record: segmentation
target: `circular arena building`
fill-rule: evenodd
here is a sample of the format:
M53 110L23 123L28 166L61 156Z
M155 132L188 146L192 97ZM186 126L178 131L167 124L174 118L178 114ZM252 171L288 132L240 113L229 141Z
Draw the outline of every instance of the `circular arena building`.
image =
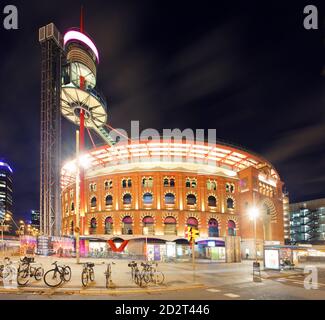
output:
M80 205L81 222L80 226L82 254L90 256L112 256L117 255L146 256L155 260L178 259L189 257L191 248L188 239L188 226L198 231L198 236L195 240L195 257L215 260L238 261L243 257L253 258L256 253L262 255L264 241L283 243L283 183L273 165L258 155L238 147L221 142L214 144L190 141L161 139L143 142L135 141L120 142L113 146L103 146L90 150L80 158L78 163L84 169L84 203ZM77 164L76 160L72 160L63 165L61 173L62 195L62 235L74 236L76 221L76 178ZM253 207L257 210L256 227L257 251L255 247L254 222L248 214Z

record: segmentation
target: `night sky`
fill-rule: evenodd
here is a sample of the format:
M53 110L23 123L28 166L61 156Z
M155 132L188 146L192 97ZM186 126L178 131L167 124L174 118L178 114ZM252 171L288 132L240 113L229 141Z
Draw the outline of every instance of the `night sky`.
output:
M70 27L78 27L80 7L83 2L85 9L85 30L95 41L100 53L100 64L98 70L98 88L105 93L109 106L109 124L116 128L130 129L130 120L139 120L142 128L154 128L162 132L162 128L189 128L216 129L218 138L229 141L261 154L274 164L286 186L292 202L325 197L325 97L323 69L325 65L324 42L324 11L317 1L204 1L86 1L0 1L1 13L5 4L15 4L19 11L19 30L6 31L0 26L1 49L0 54L1 71L0 76L0 157L7 159L14 169L14 212L16 217L26 216L30 209L39 208L40 57L40 47L38 41L38 28L53 21L62 33ZM305 30L303 26L303 9L306 4L317 5L319 12L319 30ZM63 118L63 160L74 153L74 127Z

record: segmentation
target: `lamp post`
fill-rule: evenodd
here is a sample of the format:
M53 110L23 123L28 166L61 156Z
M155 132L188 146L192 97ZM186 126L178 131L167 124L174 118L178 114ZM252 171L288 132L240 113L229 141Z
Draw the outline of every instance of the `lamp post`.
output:
M257 263L257 242L256 225L256 220L259 214L259 212L257 208L256 207L252 207L249 211L249 215L254 224L254 235L255 251L255 259Z

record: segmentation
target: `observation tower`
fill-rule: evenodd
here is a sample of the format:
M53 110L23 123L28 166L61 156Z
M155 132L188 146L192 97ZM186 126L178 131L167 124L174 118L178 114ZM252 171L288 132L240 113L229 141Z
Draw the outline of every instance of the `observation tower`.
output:
M96 87L97 68L99 61L99 53L92 39L85 33L84 28L83 10L81 10L80 28L71 28L62 36L53 23L39 29L39 40L42 50L41 117L40 202L40 210L41 230L44 235L59 235L61 222L60 197L61 138L61 114L70 121L79 126L79 155L83 155L85 151L85 130L93 129L108 145L115 144L105 127L107 119L107 104L105 99ZM82 223L84 200L84 172L80 167L80 199L81 233L83 223Z

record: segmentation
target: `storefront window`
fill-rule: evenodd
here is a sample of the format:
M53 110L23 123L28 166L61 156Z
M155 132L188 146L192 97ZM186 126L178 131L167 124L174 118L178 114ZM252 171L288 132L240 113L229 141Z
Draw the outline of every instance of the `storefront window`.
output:
M105 220L105 234L112 234L113 232L113 221L112 217L107 217Z
M164 223L164 234L167 235L177 235L177 223L175 218L171 216L169 216L165 218Z
M142 223L143 221L143 227L144 227L148 228L148 233L149 235L153 235L154 233L154 221L153 217L149 216L145 216L147 217L144 217Z

